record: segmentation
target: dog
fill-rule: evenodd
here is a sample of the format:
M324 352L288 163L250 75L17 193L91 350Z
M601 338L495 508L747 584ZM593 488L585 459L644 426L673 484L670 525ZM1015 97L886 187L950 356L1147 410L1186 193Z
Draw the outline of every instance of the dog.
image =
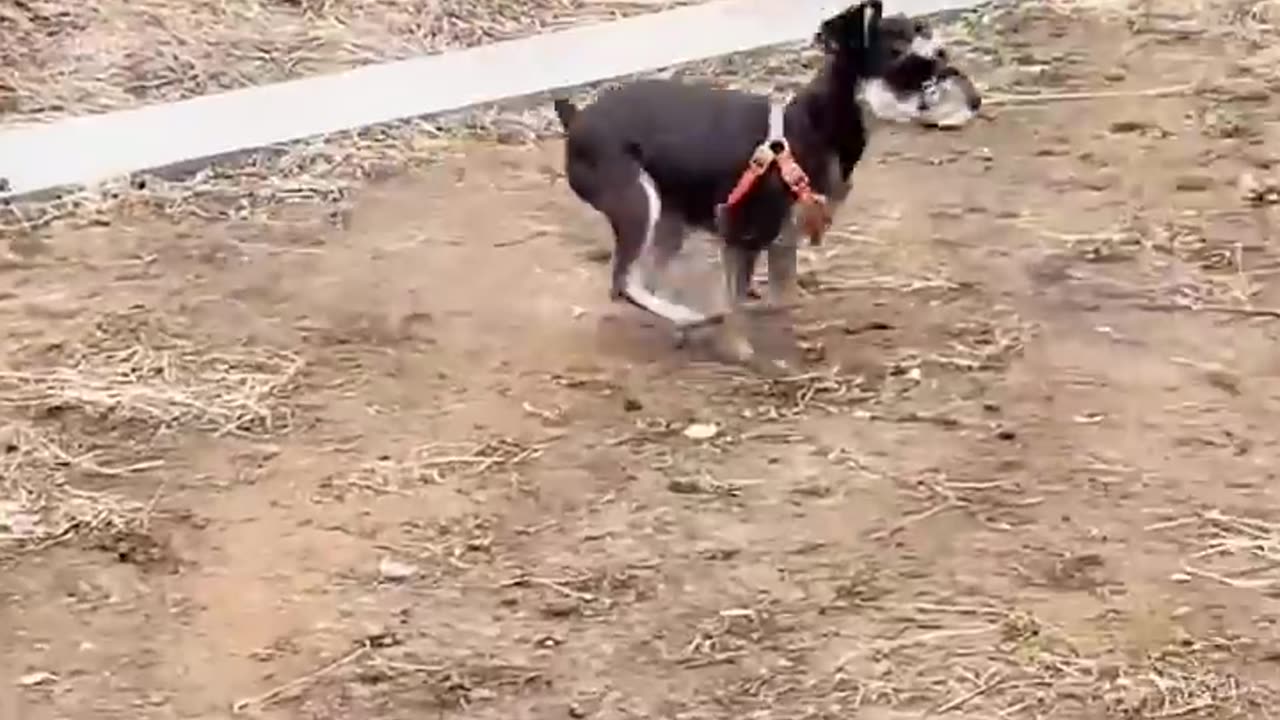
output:
M744 309L760 253L767 253L767 283L771 304L790 307L798 300L797 251L802 234L816 244L831 216L850 193L852 173L867 147L868 129L863 110L884 121L956 128L965 125L979 110L982 99L970 79L954 66L926 23L899 15L884 17L881 0L866 0L823 22L814 38L824 50L823 67L786 105L771 103L769 96L661 78L636 81L602 92L593 103L580 109L565 98L554 100L554 110L565 132L564 173L573 194L608 219L615 238L609 297L637 306L674 324L680 338L689 329L719 321L726 350L732 359L746 362L755 354L746 334ZM719 234L728 311L714 317L658 296L654 290L690 228ZM637 263L644 256L651 262L647 270Z

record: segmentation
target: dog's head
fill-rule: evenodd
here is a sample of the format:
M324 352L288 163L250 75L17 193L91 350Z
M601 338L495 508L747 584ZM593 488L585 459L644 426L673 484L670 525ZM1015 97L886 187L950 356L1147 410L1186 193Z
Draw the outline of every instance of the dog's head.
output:
M976 115L982 98L971 80L951 63L945 49L925 22L901 14L882 18L882 1L866 0L823 22L816 39L827 53L853 70L857 85L852 90L867 109L879 119L898 122L914 122L935 127L954 128L963 126Z

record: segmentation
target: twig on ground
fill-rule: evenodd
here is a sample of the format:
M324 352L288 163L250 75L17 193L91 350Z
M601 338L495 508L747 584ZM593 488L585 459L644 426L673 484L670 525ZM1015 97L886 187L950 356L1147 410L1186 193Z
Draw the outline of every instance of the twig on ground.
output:
M1271 587L1276 585L1277 581L1272 579L1262 580L1240 580L1232 578L1207 570L1182 563L1183 570L1188 574L1212 580L1233 588L1257 590Z
M991 691L1005 682L1006 677L993 669L974 690L959 696L941 705L933 711L939 714L944 714L960 708L969 702Z
M1236 315L1259 318L1273 318L1280 319L1280 308L1258 308L1236 307L1226 305L1206 304L1194 304L1167 302L1145 302L1132 305L1138 309L1154 311L1192 311Z
M261 694L235 701L230 708L234 714L240 714L253 707L268 705L288 694L312 683L322 677L360 658L372 649L368 642L362 642L356 649L341 657L314 671L271 689Z
M503 588L517 587L529 585L539 585L555 591L570 598L584 602L593 602L598 599L596 595L574 590L563 583L566 581L559 581L545 578L526 576L522 576L502 582L499 587ZM569 582L580 582L587 578L580 578Z
M737 650L720 653L710 656L702 657L698 656L681 658L676 662L679 666L685 669L694 669L708 667L725 664L731 664L748 655L746 651Z
M444 442L430 443L414 448L401 459L380 458L365 464L347 477L335 481L336 484L363 488L377 492L403 494L407 491L404 485L441 484L456 476L471 477L479 476L500 467L513 467L539 457L550 442L526 444L510 438L499 437L482 442L462 443Z
M1197 85L1188 83L1178 85L1132 90L1094 91L1011 95L993 95L983 99L983 105L1025 105L1049 102L1074 101L1144 97L1160 97L1185 95L1195 91Z
M936 505L924 511L908 516L884 530L873 533L870 537L874 540L882 540L893 536L914 524L920 522L950 509L956 509L964 506L960 502L954 499L950 499Z
M143 509L140 523L144 530L148 529L156 508L168 483L168 478L164 478L157 486L152 496Z
M847 653L838 660L834 667L834 671L842 670L855 659L864 655L873 654L884 654L915 645L926 644L955 637L965 637L1000 631L1000 625L985 625L976 627L937 630L895 640L881 642L869 648L863 648Z

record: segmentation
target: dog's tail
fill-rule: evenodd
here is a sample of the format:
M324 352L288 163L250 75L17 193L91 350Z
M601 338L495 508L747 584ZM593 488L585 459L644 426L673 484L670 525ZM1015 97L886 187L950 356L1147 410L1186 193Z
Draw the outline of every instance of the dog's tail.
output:
M579 113L579 108L566 98L556 98L553 103L554 111L560 122L564 131L568 131L573 121Z

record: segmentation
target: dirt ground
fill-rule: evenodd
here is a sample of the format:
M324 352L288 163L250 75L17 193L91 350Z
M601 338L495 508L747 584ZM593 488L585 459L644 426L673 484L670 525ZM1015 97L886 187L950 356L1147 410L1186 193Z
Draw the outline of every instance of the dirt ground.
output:
M464 718L1267 718L1280 706L1280 448L1273 434L1280 417L1280 255L1273 245L1278 77L1248 38L1249 17L1209 32L1200 15L1106 15L1041 7L1004 15L1002 54L969 60L994 97L985 120L959 134L882 128L829 243L806 254L808 297L792 319L759 317L760 345L787 365L767 374L716 363L699 349L673 350L668 332L606 299L607 229L559 179L559 144L449 144L434 165L369 185L336 217L325 205L302 201L230 221L161 217L153 204L121 202L89 219L9 234L0 311L0 403L5 421L0 543L0 716L18 718ZM1008 94L1031 86L1052 95L1021 103Z

